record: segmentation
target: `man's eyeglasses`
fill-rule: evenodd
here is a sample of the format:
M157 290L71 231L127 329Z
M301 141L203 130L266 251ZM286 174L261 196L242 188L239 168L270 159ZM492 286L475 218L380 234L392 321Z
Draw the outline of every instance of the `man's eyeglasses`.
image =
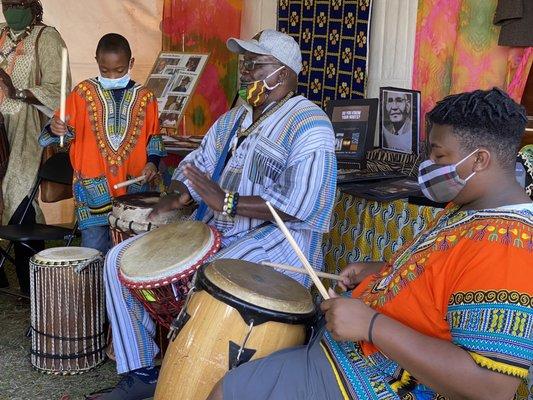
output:
M243 66L245 70L250 71L251 71L260 66L267 65L280 65L279 63L271 62L261 62L253 60L240 60L239 63L242 68Z

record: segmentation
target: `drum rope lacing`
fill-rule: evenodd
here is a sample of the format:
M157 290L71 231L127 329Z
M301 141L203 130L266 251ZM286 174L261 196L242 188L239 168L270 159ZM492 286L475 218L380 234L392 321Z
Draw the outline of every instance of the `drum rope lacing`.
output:
M98 334L89 336L77 337L71 337L57 336L45 333L34 328L34 326L30 326L30 330L38 334L49 338L62 340L69 341L76 341L94 339L104 335L105 333L106 332L102 332Z

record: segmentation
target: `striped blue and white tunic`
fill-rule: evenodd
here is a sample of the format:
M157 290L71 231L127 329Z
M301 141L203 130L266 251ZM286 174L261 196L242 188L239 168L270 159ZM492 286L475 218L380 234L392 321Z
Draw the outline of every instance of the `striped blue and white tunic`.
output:
M334 133L329 118L318 106L301 96L297 96L290 99L252 131L237 149L223 170L218 183L224 191L238 192L242 196L259 196L279 210L296 219L286 223L292 234L313 267L320 270L324 268L321 248L322 234L329 230L331 213L334 203L336 184L336 159L334 149ZM222 249L215 257L242 259L253 262L267 261L302 266L283 234L275 224L262 220L239 216L232 218L209 209L202 220L217 228L223 236ZM195 201L200 202L200 198L183 174L184 165L192 163L203 172L212 175L226 143L237 120L245 113L245 117L241 129L246 129L252 125L252 109L247 106L239 106L222 115L207 133L199 148L185 158L174 173L173 179L183 182L188 188ZM305 274L288 274L308 287L311 282Z

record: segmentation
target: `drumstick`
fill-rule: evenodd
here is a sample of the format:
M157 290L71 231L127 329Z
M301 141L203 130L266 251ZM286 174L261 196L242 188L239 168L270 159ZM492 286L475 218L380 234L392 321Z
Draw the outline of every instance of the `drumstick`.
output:
M312 280L315 285L324 299L327 300L330 298L325 288L306 258L288 229L284 223L270 203L271 202L266 201L266 204L274 218L278 226L281 230L298 257L300 261L304 266Z
M126 187L130 185L144 180L146 177L145 175L141 175L141 176L116 184L113 186L115 190L121 188Z
M267 262L262 262L262 264L274 268L289 271L309 275L306 269L287 265ZM317 276L323 278L339 281L342 281L342 277L338 275L316 271Z
M60 120L66 124L66 114L65 116L66 110L66 103L67 67L68 54L66 48L62 48L62 63L61 76L60 109ZM60 138L60 147L64 147L64 134Z

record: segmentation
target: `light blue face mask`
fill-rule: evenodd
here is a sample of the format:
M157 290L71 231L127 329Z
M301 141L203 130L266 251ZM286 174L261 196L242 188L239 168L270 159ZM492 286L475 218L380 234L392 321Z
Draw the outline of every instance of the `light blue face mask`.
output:
M103 89L107 90L118 89L123 89L127 86L131 79L129 73L127 73L127 74L120 78L113 79L109 78L102 77L101 74L98 78L98 80L103 88Z

